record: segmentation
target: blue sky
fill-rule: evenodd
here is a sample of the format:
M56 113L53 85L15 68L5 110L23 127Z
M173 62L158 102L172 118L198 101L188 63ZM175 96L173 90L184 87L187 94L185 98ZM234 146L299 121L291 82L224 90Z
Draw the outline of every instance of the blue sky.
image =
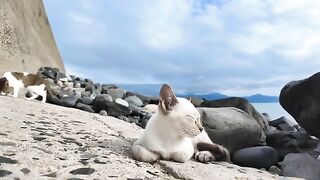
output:
M259 93L270 95L278 95L282 87L289 81L307 77L320 70L320 1L312 0L151 0L44 0L51 27L68 73L90 78L97 82L104 83L129 84L155 84L170 83L178 93L198 93L219 92L229 95L247 95Z

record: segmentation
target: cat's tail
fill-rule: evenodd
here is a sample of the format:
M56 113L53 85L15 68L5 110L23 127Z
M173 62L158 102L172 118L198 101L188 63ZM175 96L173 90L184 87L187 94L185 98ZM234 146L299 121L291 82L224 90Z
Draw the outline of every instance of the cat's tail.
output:
M211 153L214 157L216 161L222 161L231 162L230 154L228 150L224 147L220 145L213 143L207 143L201 142L197 144L197 147L198 151L207 151L211 152Z

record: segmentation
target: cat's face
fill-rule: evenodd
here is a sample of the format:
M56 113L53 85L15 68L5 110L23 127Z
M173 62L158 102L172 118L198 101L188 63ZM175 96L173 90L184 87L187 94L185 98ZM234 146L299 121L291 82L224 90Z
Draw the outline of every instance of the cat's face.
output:
M175 129L180 136L185 137L192 137L196 136L201 133L203 129L200 118L200 115L198 111L190 101L186 99L182 98L176 98L171 89L169 85L163 85L160 92L160 100L159 107L161 112L165 118L167 122L171 124L171 127Z

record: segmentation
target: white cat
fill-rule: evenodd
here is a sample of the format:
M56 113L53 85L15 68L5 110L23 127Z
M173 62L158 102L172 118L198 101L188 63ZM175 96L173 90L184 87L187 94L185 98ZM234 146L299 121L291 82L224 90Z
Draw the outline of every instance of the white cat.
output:
M160 91L160 100L158 110L150 119L148 122L143 135L133 144L132 149L134 158L140 161L149 162L153 162L159 159L173 160L179 162L184 162L190 159L194 155L195 159L201 162L216 161L230 161L230 156L228 150L223 147L212 142L202 127L199 112L189 100L182 98L177 98L174 94L169 85L164 84Z
M27 100L32 100L38 97L39 96L43 97L42 98L41 102L46 102L47 91L45 89L45 85L43 81L39 75L26 73L25 71L24 73L18 72L5 72L1 78L0 79L0 90L1 94L16 97L18 97L20 89L24 88L28 91L29 91L32 96L28 98L26 97Z

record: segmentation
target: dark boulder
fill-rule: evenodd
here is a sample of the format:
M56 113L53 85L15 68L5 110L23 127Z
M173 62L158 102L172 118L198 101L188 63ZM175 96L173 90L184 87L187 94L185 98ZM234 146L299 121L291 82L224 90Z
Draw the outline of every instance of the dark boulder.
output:
M145 105L150 103L151 99L151 97L147 96L132 92L128 91L127 91L125 96L127 97L131 96L135 96L139 98L141 101L142 99L143 104Z
M78 108L78 109L93 113L96 111L93 110L93 106L85 104L79 102L76 104L76 108Z
M285 117L283 117L285 116L281 117L272 121L269 121L269 125L275 127L279 130L284 131L294 131L294 127L291 127L288 123L289 120Z
M94 101L93 104L94 108L96 112L100 112L102 110L107 110L109 106L113 103L113 100L111 96L107 94L104 94L97 96Z
M320 86L320 72L315 74L308 78L301 80L297 81L293 81L287 84L282 88L279 99L282 107L310 134L320 138L320 90L319 92Z
M268 169L273 165L274 165L279 162L278 161L278 156L277 152L274 148L267 146L259 146L255 147L251 147L242 149L235 152L232 157L232 161L233 163L241 166L257 168L263 168Z
M117 101L113 101L112 97L110 95L106 94L102 94L102 95L97 96L94 101L93 105L95 112L99 113L102 110L106 110L108 115L116 117L121 116L125 116L131 114L132 110L127 106L121 103L120 102L120 101L126 103L127 105L127 102L121 99L117 99Z
M255 119L263 130L266 130L267 128L266 122L260 113L245 99L240 97L232 97L228 98L222 99L217 100L207 101L202 102L200 106L203 107L215 107L213 108L222 107L234 107L240 109L245 112L247 113Z
M62 97L61 96L59 105L67 107L75 107L76 104L79 98L74 95L70 96Z
M234 152L243 148L255 146L260 143L261 136L265 136L264 135L263 131L255 119L243 111L239 109L232 107L228 107L224 108L197 108L200 114L206 131L213 142L220 144L227 148L231 154Z
M279 159L282 160L287 154L292 153L297 153L312 152L316 148L319 141L310 137L311 136L307 133L289 131L274 131L266 134L267 138L266 139L267 145L272 147L276 149L277 150L279 155Z

